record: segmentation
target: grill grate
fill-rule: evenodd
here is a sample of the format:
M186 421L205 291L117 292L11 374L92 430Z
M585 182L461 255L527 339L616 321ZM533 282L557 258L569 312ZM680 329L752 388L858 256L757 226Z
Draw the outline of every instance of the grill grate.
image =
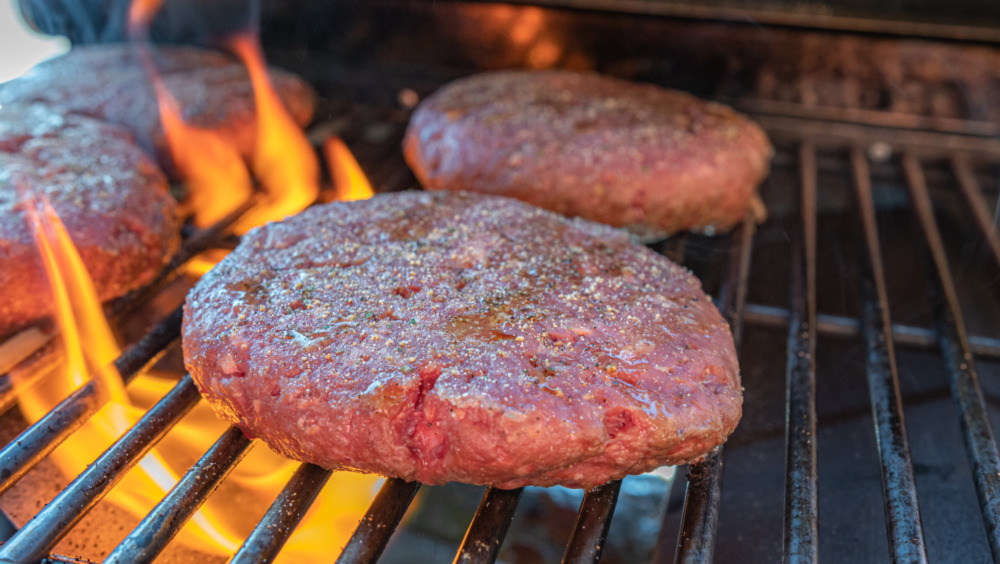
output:
M254 443L235 427L230 427L201 458L191 467L166 496L115 549L105 561L123 564L152 561L249 451ZM194 385L189 376L185 377L177 387Z
M936 295L935 317L953 396L960 410L963 435L970 462L994 560L1000 559L1000 468L1000 461L967 337L955 283L950 272L944 244L935 219L930 197L920 163L912 154L906 154L902 160L915 210L920 220L935 267L938 284L932 283L931 293ZM997 237L991 229L983 234L988 239Z
M299 468L256 527L232 559L233 563L265 561L273 559L304 516L309 507L318 495L333 472L304 462Z
M493 562L497 557L500 547L513 519L515 510L524 488L505 490L490 487L486 491L466 534L455 560L456 564L475 564Z
M867 352L867 374L880 455L886 517L889 530L890 547L896 561L922 562L927 560L917 498L916 486L903 417L902 406L892 335L887 330L891 326L888 308L888 294L885 281L867 161L858 149L851 151L851 160L855 172L858 203L866 243L862 258L863 334Z
M749 219L734 234L712 240L724 262L717 304L731 324L738 350L742 348L744 324L760 327L787 326L787 402L784 555L789 562L817 561L819 552L815 352L819 336L861 340L865 347L868 386L881 470L888 543L893 561L926 561L927 555L896 367L896 345L942 351L956 405L991 550L1000 559L1000 464L975 366L975 356L1000 359L1000 340L968 334L925 176L925 159L946 157L961 194L991 254L1000 265L1000 241L970 160L973 153L997 161L1000 151L995 140L924 132L907 132L772 116L762 120L775 137L797 143L793 158L775 161L799 174L796 209L801 217L792 236L791 300L787 309L747 302L756 227ZM934 329L892 323L870 164L860 146L883 140L906 150L900 162L913 210L924 232L933 270L930 281L937 303ZM200 398L187 375L143 418L0 549L0 561L28 561L42 559L58 542ZM853 178L857 222L861 234L860 319L817 314L817 217L821 145L825 152L840 151L837 164ZM108 558L114 562L145 562L154 558L255 443L231 427ZM80 389L0 451L0 493L6 491L104 404L93 384ZM691 465L674 562L710 562L715 552L726 454L721 447L702 462ZM233 559L241 563L270 561L278 552L331 474L325 470L303 463ZM383 485L337 562L345 563L378 561L420 486L390 478ZM496 559L522 492L489 489L485 494L456 557L456 562L491 562ZM622 483L614 482L587 493L562 561L579 563L599 560ZM228 229L239 213L208 229L190 234L170 267L151 287L113 304L112 315L119 316L152 298L188 259L207 248L226 245ZM116 364L126 381L142 371L179 337L181 313L179 308L123 353ZM383 189L403 189L411 181L395 151L405 120L391 119L397 130L369 154L387 170L379 173ZM683 260L689 236L680 236L665 244L660 252ZM15 393L9 375L0 380L0 407L11 407ZM662 550L657 560L669 560Z

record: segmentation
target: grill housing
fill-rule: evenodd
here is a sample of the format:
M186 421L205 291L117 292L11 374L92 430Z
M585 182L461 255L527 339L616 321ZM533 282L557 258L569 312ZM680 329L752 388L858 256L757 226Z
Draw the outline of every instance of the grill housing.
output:
M584 63L607 72L678 87L734 104L759 120L777 144L773 172L761 190L773 217L759 227L748 221L730 235L711 238L683 234L653 247L693 268L733 327L747 390L744 421L725 448L689 468L687 492L669 505L653 559L658 562L743 561L890 560L899 561L1000 559L1000 464L990 422L998 417L994 379L1000 357L1000 295L997 291L1000 251L993 210L1000 184L1000 106L973 91L960 104L895 102L891 83L887 100L849 102L849 96L822 98L822 74L773 47L760 61L746 55L735 68L723 55L771 39L771 45L910 45L897 37L790 30L787 23L758 29L722 23L724 12L709 12L698 26L685 19L615 14L610 7L567 2L576 11L448 2L436 8L385 0L355 13L340 29L362 22L369 31L357 37L318 46L316 38L271 42L272 60L303 73L326 97L313 136L336 130L350 145L380 192L415 186L398 149L409 111L399 94L405 88L422 95L462 73L495 66L532 66L532 47L553 39L582 45L579 60L567 54L551 64L570 67ZM0 549L0 561L38 560L161 434L199 399L189 378L181 378L171 395ZM111 556L123 562L150 560L244 455L251 441L230 429ZM4 492L101 404L86 387L0 451L0 492ZM236 556L236 562L266 562L276 553L330 473L304 464ZM419 486L388 479L339 560L368 563L381 555ZM522 493L488 489L457 553L456 562L489 562L496 559ZM592 562L601 556L621 484L613 483L586 494L563 561ZM888 28L881 33L923 35L914 41L927 53L966 53L971 66L998 54L989 31L976 31L970 45L953 26ZM520 48L502 40L509 27L481 38L491 49L455 52L467 40L459 28L442 40L449 25L469 21L474 31L499 14L541 22L539 35ZM226 230L235 216L208 230L188 233L183 248L160 281L110 306L116 317L153 298L183 261L205 248L231 246ZM154 361L179 336L179 312L174 312L126 350L118 364L125 378ZM786 77L795 92L767 97L759 76L780 64L791 65ZM13 405L9 374L0 380L0 406ZM43 349L23 363L44 363L51 352ZM584 37L599 25L607 28L596 40ZM933 97L938 90L931 80L919 84ZM806 19L814 28L829 29L819 18ZM950 42L932 43L929 37L947 36ZM632 33L635 41L610 46ZM264 33L278 34L279 19ZM724 37L718 49L705 44ZM993 83L976 86L992 93Z

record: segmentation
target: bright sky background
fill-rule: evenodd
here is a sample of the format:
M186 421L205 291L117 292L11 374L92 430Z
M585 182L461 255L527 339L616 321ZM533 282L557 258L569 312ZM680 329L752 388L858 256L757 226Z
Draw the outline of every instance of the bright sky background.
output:
M43 60L62 53L69 49L69 42L64 38L53 38L39 34L25 24L16 6L18 0L0 0L0 83L22 74L34 65Z

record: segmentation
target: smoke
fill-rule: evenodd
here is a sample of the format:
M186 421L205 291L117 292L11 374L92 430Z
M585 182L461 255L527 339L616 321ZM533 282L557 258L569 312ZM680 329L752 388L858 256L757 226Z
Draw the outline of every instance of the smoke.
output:
M19 7L26 21L38 31L50 35L66 37L74 44L127 42L127 17L131 0L18 0ZM260 6L258 0L165 0L151 27L151 36L154 42L209 45L236 32L257 26Z

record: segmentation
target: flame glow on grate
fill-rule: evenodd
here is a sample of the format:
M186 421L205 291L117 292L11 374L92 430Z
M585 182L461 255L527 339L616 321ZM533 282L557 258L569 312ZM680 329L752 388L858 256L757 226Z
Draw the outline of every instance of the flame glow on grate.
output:
M191 194L186 204L197 226L211 225L244 203L253 193L255 179L263 190L258 202L235 226L238 233L301 211L315 200L319 190L317 157L305 136L288 113L272 85L255 33L245 33L230 39L227 45L248 68L257 107L258 138L249 166L228 139L216 131L194 127L184 121L183 112L157 72L147 43L148 25L161 0L136 0L130 8L130 32L154 89L171 155ZM121 353L103 312L93 284L65 228L46 199L24 191L26 215L48 276L67 362L43 383L18 395L21 409L30 422L36 422L73 390L94 378L109 403L49 456L68 478L80 473L176 384L176 378L154 373L139 375L125 389L113 363ZM253 449L178 535L178 541L209 554L225 557L234 553L299 465L264 448ZM186 415L105 498L138 517L147 514L166 494L180 476L229 427L203 402ZM333 475L281 553L278 562L297 562L331 558L346 542L366 510L380 478L341 471ZM328 153L339 197L358 200L372 196L371 187L347 147L337 140L338 146ZM186 272L205 272L226 254L202 255ZM256 511L240 511L237 504L242 496L251 496Z
M40 385L22 390L18 397L22 413L32 423L40 419L70 393L93 378L108 401L104 407L50 455L50 459L68 476L76 476L145 413L131 404L114 364L120 350L104 315L93 283L65 228L44 196L35 197L27 196L25 208L29 226L40 253L49 284L66 360L60 369ZM177 476L154 449L142 459L138 465L108 496L108 500L137 514L147 513L177 481ZM203 543L236 548L238 540L225 533L212 518L208 510L202 509L192 520L186 532Z

